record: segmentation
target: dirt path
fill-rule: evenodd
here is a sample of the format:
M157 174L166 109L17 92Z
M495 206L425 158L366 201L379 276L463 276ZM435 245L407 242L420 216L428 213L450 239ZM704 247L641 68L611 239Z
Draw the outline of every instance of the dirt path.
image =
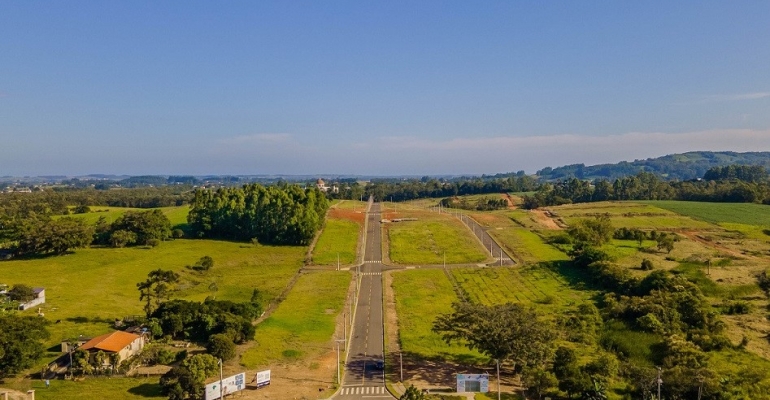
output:
M757 257L745 254L741 252L721 245L713 241L709 241L698 235L699 232L695 231L678 231L677 233L681 234L689 239L702 244L706 246L740 259L759 260Z
M538 209L530 210L530 214L535 222L549 229L556 230L560 230L565 229L561 225L554 220L550 215L550 211Z

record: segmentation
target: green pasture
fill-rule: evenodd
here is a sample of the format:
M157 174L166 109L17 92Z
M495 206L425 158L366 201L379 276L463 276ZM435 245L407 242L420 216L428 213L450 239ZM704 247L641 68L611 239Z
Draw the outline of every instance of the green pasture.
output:
M559 206L549 207L547 208L555 212L562 217L579 217L583 218L598 215L608 214L611 216L621 216L627 214L631 214L635 215L642 214L669 215L676 215L676 213L668 210L656 207L652 202L648 204L640 202L609 201L597 202L570 204Z
M584 301L590 297L590 292L571 289L569 284L561 274L543 266L537 265L526 267L454 268L452 275L471 301L490 305L511 302L518 302L528 304L538 304L538 308L556 308L573 305Z
M396 310L398 317L400 346L403 352L412 356L424 359L444 359L467 363L486 362L486 358L476 351L472 351L461 345L456 344L449 346L442 340L440 336L432 331L432 324L438 315L452 312L451 304L458 300L450 282L442 270L436 269L422 269L393 272L392 286L395 293L396 305Z
M762 226L738 223L723 222L718 225L726 230L734 232L738 232L745 238L758 240L763 241L770 241L770 230Z
M351 277L350 273L334 271L318 271L302 275L286 298L271 316L257 326L255 344L242 355L241 364L248 368L253 368L266 366L273 362L292 361L321 353L332 349L332 341L335 330L336 319L343 309Z
M109 224L128 211L135 211L137 212L154 210L150 208L140 208L114 207L100 206L91 206L91 212L82 214L72 214L69 216L80 219L89 224L94 224L98 221L100 217L104 217ZM169 219L173 227L182 227L187 224L187 216L189 212L189 205L185 205L174 207L163 207L159 208Z
M339 255L339 262L343 265L349 265L355 263L356 259L356 252L358 245L358 240L361 227L358 223L345 219L338 219L328 218L321 234L313 250L312 258L313 264L320 265L337 265Z
M644 203L694 218L716 224L723 223L735 223L759 226L770 226L770 206L750 203L719 203L699 202L677 201L648 201Z
M62 399L94 399L135 400L153 398L168 398L161 394L158 376L152 377L122 378L88 377L84 381L58 380L51 380L49 389L45 387L44 381L39 380L8 381L1 386L24 392L31 389L35 391L35 398L44 400L49 399L53 400Z
M221 241L181 239L163 242L155 248L96 248L80 249L71 254L31 259L17 259L0 262L0 282L8 284L21 284L46 287L46 302L41 308L48 320L61 322L50 325L51 345L64 339L81 335L98 335L109 331L111 322L116 318L143 313L136 284L146 279L148 273L155 269L172 270L181 274L182 279L173 297L201 301L210 295L222 300L249 301L254 289L258 289L264 303L277 297L303 264L305 247L275 246L258 246ZM206 255L212 257L216 265L204 274L185 268ZM37 310L27 310L25 314L32 314Z
M417 221L390 223L388 227L390 251L390 258L393 262L403 264L442 264L446 255L446 264L475 263L485 261L487 257L480 244L473 234L458 220L452 217L444 215L432 215L428 213L422 213Z

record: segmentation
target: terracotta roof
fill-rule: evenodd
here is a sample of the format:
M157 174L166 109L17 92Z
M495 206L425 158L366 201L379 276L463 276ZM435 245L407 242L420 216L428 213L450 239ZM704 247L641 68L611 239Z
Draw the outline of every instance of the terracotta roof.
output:
M114 332L96 337L85 343L80 348L85 350L94 349L112 352L119 352L141 336L121 331L116 331Z

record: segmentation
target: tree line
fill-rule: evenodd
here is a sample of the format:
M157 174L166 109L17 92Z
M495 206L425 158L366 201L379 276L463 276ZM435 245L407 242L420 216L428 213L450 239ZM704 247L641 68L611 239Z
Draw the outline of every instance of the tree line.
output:
M188 221L194 234L200 237L210 237L237 240L257 240L261 243L278 244L303 245L310 242L318 229L322 226L324 217L329 205L328 200L321 191L314 187L303 189L297 185L285 185L263 186L259 184L248 184L238 188L222 188L215 190L196 190L192 199Z
M754 203L770 204L770 185L766 178L767 174L763 167L749 166L729 166L712 168L704 175L720 180L664 181L654 174L645 172L632 176L620 178L613 181L601 180L593 183L575 178L555 183L547 183L540 186L536 193L523 197L523 207L529 209L554 205L615 200L667 200Z

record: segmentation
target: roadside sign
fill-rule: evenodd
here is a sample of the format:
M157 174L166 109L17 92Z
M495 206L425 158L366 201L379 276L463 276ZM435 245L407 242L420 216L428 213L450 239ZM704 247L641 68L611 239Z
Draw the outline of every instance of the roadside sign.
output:
M263 371L258 371L254 379L256 381L257 387L258 388L269 385L270 384L271 376L271 370L267 370Z
M225 396L236 392L245 389L245 373L241 373L236 375L226 378L221 381L216 381L205 386L205 399L208 400L220 399L220 392Z
M480 392L484 393L488 392L489 380L489 374L457 374L457 393Z

